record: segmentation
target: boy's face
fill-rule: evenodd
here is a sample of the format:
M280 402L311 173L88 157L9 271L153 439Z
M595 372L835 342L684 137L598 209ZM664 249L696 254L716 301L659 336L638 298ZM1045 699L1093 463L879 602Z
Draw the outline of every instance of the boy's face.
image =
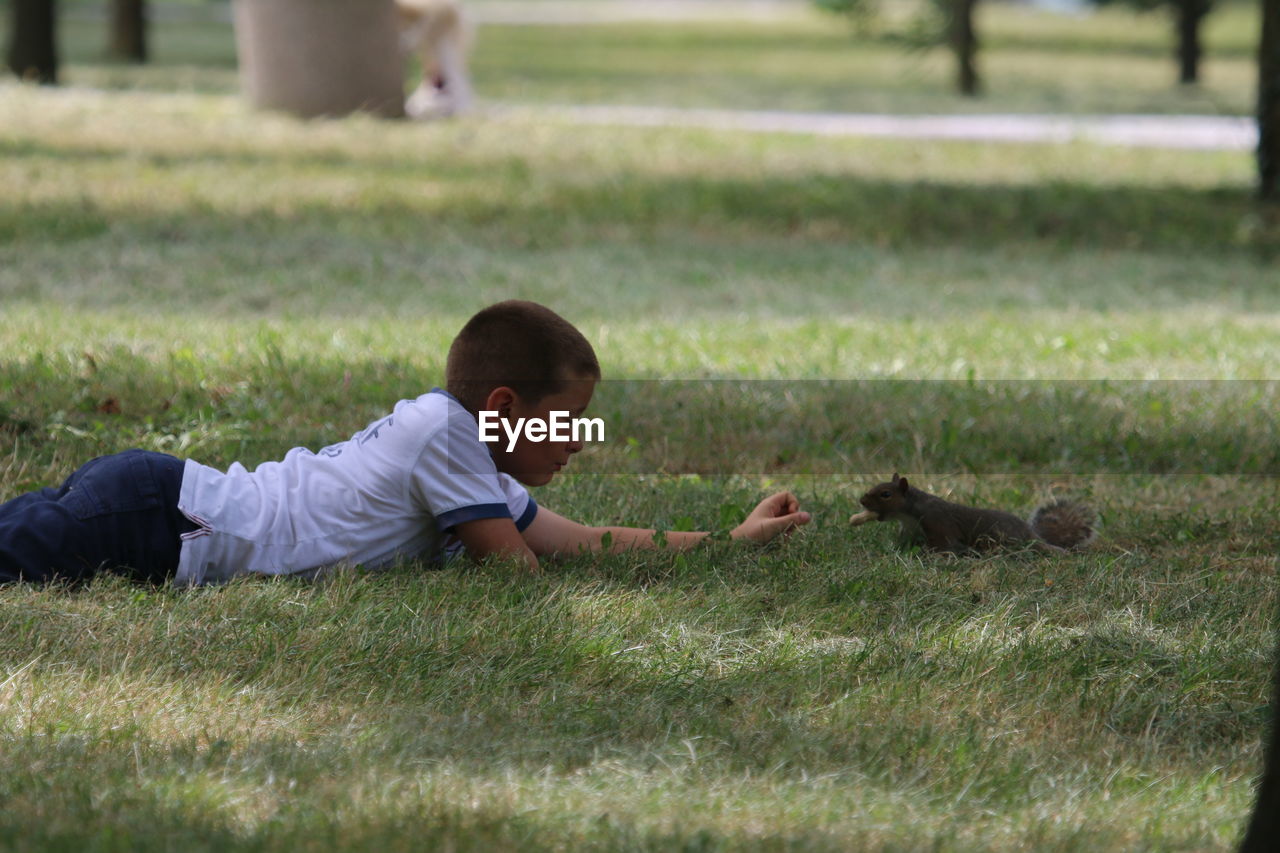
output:
M531 440L522 428L513 449L507 450L506 429L515 429L520 418L540 420L549 424L551 420L551 412L568 412L568 419L581 418L590 402L597 382L592 378L570 380L563 391L546 396L536 403L528 403L512 392L508 406L495 406L508 425L502 427L503 440L490 446L490 451L498 470L511 475L526 486L539 486L548 483L568 462L571 456L584 448L581 440L553 441L548 438L540 441ZM567 425L562 431L572 434Z

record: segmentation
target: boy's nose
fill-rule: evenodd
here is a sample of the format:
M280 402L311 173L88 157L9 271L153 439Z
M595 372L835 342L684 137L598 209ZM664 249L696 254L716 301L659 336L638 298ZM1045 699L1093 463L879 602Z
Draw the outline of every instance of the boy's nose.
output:
M585 442L581 441L570 441L565 447L566 451L571 454L579 452L585 447Z

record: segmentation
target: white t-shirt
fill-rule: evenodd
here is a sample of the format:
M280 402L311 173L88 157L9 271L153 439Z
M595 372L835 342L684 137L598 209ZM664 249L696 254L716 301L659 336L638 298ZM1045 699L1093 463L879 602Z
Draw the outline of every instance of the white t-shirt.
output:
M442 552L449 556L461 550L461 544L450 530L459 523L485 518L511 517L521 531L531 523L538 508L524 487L511 477L497 471L486 446L479 441L476 421L455 398L438 388L413 400L401 400L390 413L346 441L315 451L295 447L279 462L265 462L251 472L236 462L225 472L188 460L185 464L178 508L199 527L184 536L174 585L189 586L222 582L242 573L312 575L339 562L379 569L399 560Z

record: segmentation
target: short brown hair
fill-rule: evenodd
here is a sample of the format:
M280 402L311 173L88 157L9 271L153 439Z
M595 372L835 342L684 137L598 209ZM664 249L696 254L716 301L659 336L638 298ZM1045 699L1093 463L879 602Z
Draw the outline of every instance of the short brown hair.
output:
M481 310L466 323L451 345L446 361L446 389L473 413L481 408L492 388L507 386L531 403L564 390L570 380L581 378L600 379L600 368L594 350L584 336L570 323L546 307L530 301L508 300Z

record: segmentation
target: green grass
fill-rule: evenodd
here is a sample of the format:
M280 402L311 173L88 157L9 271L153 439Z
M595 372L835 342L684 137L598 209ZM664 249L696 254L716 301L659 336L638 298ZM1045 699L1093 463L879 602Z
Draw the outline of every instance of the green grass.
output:
M308 123L250 114L229 94L232 70L104 68L80 53L69 79L110 89L0 89L0 500L58 480L91 455L140 445L218 464L257 462L349 436L395 401L440 383L447 341L473 310L510 295L543 300L580 325L597 346L607 378L590 413L605 417L610 437L536 495L539 503L588 522L719 528L772 488L794 488L817 521L780 547L569 559L530 579L496 565L343 574L327 584L246 581L183 593L102 579L83 589L0 589L0 848L19 850L317 849L606 850L1229 850L1238 836L1258 769L1277 601L1276 234L1251 201L1252 166L1246 154L839 139L579 127L520 115L422 126L357 119ZM1105 533L1092 552L1054 560L1012 555L954 562L898 549L888 526L846 527L858 493L896 468L955 498L1024 511L1055 490L1079 494L1101 510ZM1137 35L1088 30L1060 48L1086 64ZM660 92L640 69L610 80L607 100L642 103ZM637 28L678 43L666 52L691 64L710 28ZM690 84L688 102L759 106L745 83L731 98ZM827 97L818 78L787 84L817 104ZM532 101L569 98L553 85L524 83ZM1009 43L1048 37L1030 26Z
M5 594L5 655L16 664L6 685L5 833L11 844L138 849L288 849L300 846L409 849L849 849L1201 849L1228 843L1247 802L1249 763L1240 752L1261 726L1257 686L1267 662L1256 626L1271 614L1263 602L1271 580L1259 559L1196 572L1154 571L1149 557L1119 554L1058 564L980 563L960 567L888 556L877 540L853 544L842 530L828 529L775 553L708 550L692 557L574 561L539 580L514 579L501 568L346 578L325 586L244 583L196 593L144 592L106 582L78 594L17 590Z
M1228 5L1208 26L1204 83L1183 89L1175 85L1170 29L1164 16L1112 11L1082 20L1004 6L982 7L977 24L984 44L978 60L986 90L983 99L955 98L951 57L943 50L921 51L892 37L901 29L890 23L868 35L853 34L843 21L801 8L794 17L766 26L752 22L712 22L674 27L665 24L599 25L580 27L486 27L481 30L476 59L478 85L487 98L525 102L655 103L683 106L897 113L939 113L999 111L1085 113L1252 112L1255 89L1256 9Z

